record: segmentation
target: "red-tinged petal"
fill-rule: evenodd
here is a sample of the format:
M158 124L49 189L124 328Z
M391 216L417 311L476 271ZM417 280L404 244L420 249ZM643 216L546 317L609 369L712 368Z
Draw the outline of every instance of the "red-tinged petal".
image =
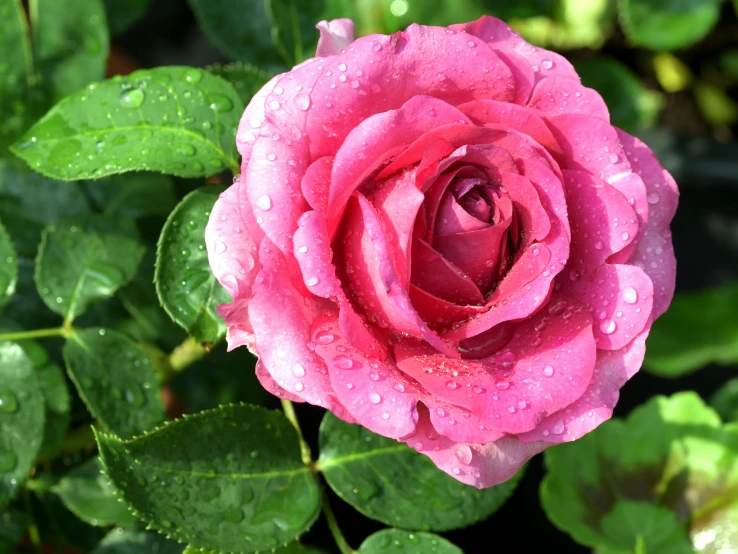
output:
M584 171L564 170L567 202L572 233L571 254L563 280L570 279L574 281L595 270L613 254L621 251L634 240L638 232L638 225L635 212L625 197L613 187Z
M645 353L645 343L648 332L647 329L626 346L618 350L598 350L596 364L591 382L582 396L569 406L558 412L550 415L539 423L535 430L517 436L524 443L538 443L544 441L550 443L558 443L576 440L595 429L602 423L610 418L619 397L619 391L641 366Z
M481 221L469 213L466 209L459 205L456 199L449 191L443 197L436 218L434 229L435 235L452 235L485 229L489 227L489 223Z
M316 354L322 358L328 368L331 384L341 405L363 426L374 432L390 438L399 438L414 432L418 417L416 408L418 397L415 387L390 364L386 364L366 355L343 337L336 319L322 317L315 321L312 331Z
M449 34L445 28L414 25L390 36L372 35L357 39L341 54L327 60L326 67L310 93L311 103L306 131L311 138L310 149L313 158L333 154L345 140L348 134L370 116L396 109L415 96L428 95L454 106L478 98L490 98L503 101L512 101L516 93L516 83L508 66L480 40L472 36ZM468 56L448 56L460 46L476 54Z
M327 212L328 194L330 186L331 175L334 159L332 156L325 156L312 163L307 169L301 181L301 190L302 194L312 209L318 211L325 219Z
M451 303L463 305L479 305L484 303L484 297L472 280L457 267L442 256L422 239L416 239L413 252L411 277L413 284L427 292ZM413 306L419 306L414 301Z
M642 178L647 192L646 196L648 207L648 220L643 236L630 262L642 267L651 279L654 286L653 317L657 318L667 309L673 295L675 283L676 265L669 226L676 210L679 194L676 184L671 176L661 165L648 147L638 139L622 131L617 131L627 156L635 172Z
M483 444L458 443L436 432L426 411L420 410L420 417L413 435L403 439L408 445L431 458L437 467L459 481L480 488L487 488L501 483L513 477L530 458L549 446L545 443L525 444L512 437L504 437L496 441Z
M483 229L451 235L435 235L432 246L446 259L455 265L474 282L481 291L489 291L498 279L498 272L500 268L503 242L507 240L511 219L509 218L501 222Z
M549 235L551 228L550 218L543 206L540 198L536 189L528 179L515 173L501 173L502 183L512 200L518 224L522 235L521 248L526 248L534 241L542 241Z
M229 304L221 305L217 307L217 312L220 317L224 319L227 327L226 336L227 346L227 351L231 351L238 347L245 345L252 353L256 353L253 330L249 321L248 311L249 297Z
M581 114L599 118L609 123L609 112L606 104L598 92L581 84L579 78L556 75L552 75L541 80L537 83L530 99L528 105L539 110L550 117L562 114Z
M592 330L592 317L583 305L567 297L553 296L550 305L553 309L543 310L516 325L513 337L502 352L483 360L452 360L432 351L424 345L404 341L395 345L395 355L399 369L414 379L434 397L467 410L481 418L486 425L503 433L520 433L534 429L542 418L569 405L582 395L591 380L596 358L596 348Z
M567 205L563 182L550 166L538 160L528 159L517 161L522 173L536 189L542 205L548 213L554 215L564 230L563 234L567 240L561 242L561 246L550 243L554 257L558 259L566 259L569 255L569 240L571 233L568 217Z
M420 317L412 304L395 266L393 253L380 219L370 202L360 195L355 195L349 203L346 215L347 224L343 240L346 270L349 276L350 288L356 300L368 315L371 321L378 324L426 341L439 351L453 357L459 356L455 350L435 333L428 326Z
M320 33L316 52L316 56L321 57L330 56L339 54L354 41L354 22L346 17L329 21L324 20L319 22L316 26Z
M362 121L350 131L336 153L333 169L329 196L328 213L329 220L335 218L343 209L348 199L361 183L366 171L378 160L387 160L390 152L400 146L408 145L428 131L440 125L469 121L459 110L443 101L423 94L411 98L399 108L376 114Z
M402 282L406 287L410 277L409 272L410 268L411 240L418 211L424 200L424 195L416 188L415 179L415 171L408 171L387 179L377 190L372 193L369 199L381 218L392 247L396 267Z
M476 36L483 40L493 49L516 54L525 59L532 67L536 82L549 75L561 75L573 78L579 78L573 66L562 56L553 52L533 46L527 42L517 33L504 22L499 19L486 15L473 22L463 24L453 25L450 28Z
M265 102L267 97L272 91L276 83L284 74L273 76L252 98L241 117L237 131L236 138L236 142L237 148L242 157L242 168L247 165L250 157L254 142L261 133L261 127L263 126L266 115L266 107Z
M430 395L421 396L421 402L426 405L433 428L441 435L455 442L483 444L498 440L505 435L485 425L479 417L464 409L441 401Z
M263 266L253 288L253 297L248 307L249 318L254 330L257 351L265 368L280 387L312 404L324 406L335 413L344 411L332 392L324 362L308 348L311 323L318 317L325 305L317 302L315 297L305 299L292 286L282 253L266 239L261 243L260 256Z
M289 401L301 403L305 401L298 395L288 392L277 384L264 366L261 360L257 360L255 370L256 375L260 383L266 391L275 396Z
M441 333L446 331L459 321L465 321L478 314L483 314L487 308L483 306L471 305L461 305L450 302L440 298L428 292L413 284L411 284L409 292L410 300L420 316L431 328Z
M653 285L646 273L636 266L612 264L604 264L584 278L575 282L562 282L561 291L585 304L597 322L594 324L596 342L599 349L618 350L632 341L646 326L651 316L653 297Z
M426 182L438 176L437 168L439 163L454 152L455 146L443 139L438 139L428 144L416 171L416 185L418 189L425 192L431 184L426 184ZM391 169L386 175L390 175L393 171L400 171L403 167L396 167L391 163L380 173L378 177L384 174L386 170Z
M526 107L486 99L484 100L477 100L457 106L464 113L477 125L495 124L506 126L530 137L538 143L553 152L560 152L560 147L546 124L536 111Z
M368 356L382 361L387 358L387 349L383 343L378 340L371 332L369 327L355 311L349 302L343 302L340 307L338 320L341 333L344 338L356 348Z
M294 254L302 274L303 282L311 293L324 298L344 298L344 294L333 263L333 253L323 217L316 210L303 213L299 220L297 229L294 234Z
M516 91L516 96L513 102L522 106L526 105L534 87L536 78L530 63L523 57L511 51L495 50L498 56L511 70L515 78L517 86Z

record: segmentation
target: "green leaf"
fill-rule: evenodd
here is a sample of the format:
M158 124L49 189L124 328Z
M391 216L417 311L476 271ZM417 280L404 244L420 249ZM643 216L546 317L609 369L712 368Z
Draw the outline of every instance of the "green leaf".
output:
M425 456L416 452L404 444L375 434L360 426L346 423L327 412L320 427L320 457L318 464L331 488L344 500L368 517L399 528L444 531L467 526L486 518L499 508L515 490L523 471L502 485L483 490L478 490L463 484L441 471Z
M302 464L297 433L283 414L247 405L232 405L213 411L203 412L168 424L145 436L126 441L102 434L98 434L98 443L106 472L131 508L151 527L193 547L221 552L252 553L271 549L294 540L311 526L320 512L320 489L309 469Z
M88 179L137 170L155 171L186 177L205 177L229 168L236 174L239 170L235 145L235 133L241 113L241 100L231 86L220 78L199 69L184 67L161 67L151 70L139 70L127 76L117 76L87 88L64 99L55 106L11 148L33 168L47 176L65 180Z
M30 115L27 94L33 73L31 51L28 33L28 25L21 0L0 0L0 50L3 54L0 67L3 77L0 81L0 110L3 120L0 130L0 156L6 156L5 148L25 129Z
M612 124L630 132L649 127L655 124L662 105L662 100L659 94L644 87L639 78L625 65L613 58L598 57L576 64L576 68L584 85L595 89L602 95L609 109Z
M230 296L216 280L209 266L204 237L204 231L212 207L224 188L219 186L208 186L196 190L185 197L170 215L162 230L157 249L157 261L155 277L156 288L161 304L173 320L202 343L214 343L225 334L225 324L216 311L217 306L231 301Z
M120 529L115 529L106 536L90 554L182 554L185 547L156 533L143 531L128 531Z
M710 398L709 403L718 413L723 421L730 422L738 422L738 378L733 378L720 387Z
M426 532L415 532L411 533L397 529L384 529L368 537L362 544L357 552L359 554L413 554L420 553L447 554L463 554L463 551L442 537Z
M278 49L288 64L293 65L313 56L318 41L319 33L315 27L325 7L325 0L265 0L268 14L274 25L272 29L272 37Z
M138 233L132 220L117 217L87 214L70 218L66 218L51 225L44 231L36 266L35 279L40 296L51 310L65 317L65 321L69 322L82 313L92 304L109 298L135 275L137 267L143 255L143 249L138 240Z
M106 215L114 214L136 218L168 214L173 209L177 202L174 184L171 178L160 174L142 172L144 173L131 173L113 176L105 179L85 182L85 188L95 204Z
M82 520L94 526L101 526L116 525L127 528L135 527L138 523L137 519L127 508L125 504L120 500L116 491L102 471L102 465L98 458L93 458L78 466L60 480L52 489L62 500L68 509L74 513Z
M730 522L738 518L738 463L738 425L722 425L718 416L695 393L685 392L669 397L655 397L631 413L627 420L611 420L579 440L547 449L545 457L548 472L541 486L541 503L550 520L580 543L605 552L632 552L638 543L640 551L668 554L692 553L695 546L700 552L717 552L724 546L737 544L738 528Z
M105 534L101 528L91 526L79 519L75 514L68 510L59 497L48 489L34 491L34 501L32 505L32 513L33 521L37 524L40 535L43 539L44 543L58 547L55 551L63 551L68 549L62 548L69 546L73 552L90 552L98 544Z
M0 346L0 507L12 499L17 489L24 481L33 465L43 439L44 425L44 401L31 361L18 343L2 342Z
M11 554L15 552L18 544L25 533L30 521L28 515L18 510L13 509L0 514L0 554Z
M305 546L297 542L293 542L286 545L270 551L274 554L327 554L326 551L319 549ZM213 553L190 546L185 549L184 554L213 554Z
M52 180L30 170L20 162L0 161L0 217L12 239L18 255L29 257L35 256L40 242L43 228L60 218L83 213L90 210L89 204L79 184ZM43 198L44 202L39 202L38 198Z
M687 46L703 38L715 24L719 17L722 0L619 0L620 19L627 37L635 45L658 50L672 50Z
M686 293L677 294L672 302L668 311L656 321L650 332L644 366L649 372L666 377L676 377L694 371L712 362L727 365L738 362L738 313L735 308L738 304L738 283Z
M55 456L61 448L63 440L69 426L71 403L71 397L63 371L59 366L53 363L47 362L40 366L36 365L36 373L45 403L45 420L44 437L40 454L46 457Z
M31 0L30 7L33 43L36 67L40 76L42 86L51 92L54 101L77 91L89 83L104 78L106 62L109 50L109 39L104 10L101 0Z
M63 356L70 376L91 413L108 429L122 437L127 438L151 429L163 421L165 417L159 386L154 370L148 357L136 344L120 333L107 329L87 329L72 334L64 345Z
M144 16L149 8L150 0L104 0L107 18L111 34L115 35L121 33L129 28Z
M247 105L255 94L259 91L264 84L272 78L272 74L257 68L249 64L240 62L236 62L225 65L218 64L205 68L210 72L221 77L230 83L238 93L242 101L243 108Z
M7 304L15 292L16 283L18 278L18 264L16 254L13 248L10 237L0 221L0 313Z
M188 0L199 25L213 44L224 54L234 60L269 64L280 61L275 53L270 31L272 27L264 0L220 0L216 2L208 0Z

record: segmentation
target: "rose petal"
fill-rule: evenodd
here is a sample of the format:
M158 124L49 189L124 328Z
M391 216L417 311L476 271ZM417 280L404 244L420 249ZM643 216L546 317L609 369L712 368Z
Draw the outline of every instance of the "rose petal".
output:
M618 129L618 135L633 169L642 179L645 184L648 207L648 220L644 234L630 262L643 268L654 284L653 314L654 319L661 315L671 302L675 285L676 265L669 226L676 210L679 194L676 184L671 176L660 164L648 147L638 139Z
M443 197L436 218L436 222L434 226L435 234L440 235L454 235L460 233L485 229L489 227L489 223L481 221L472 215L460 205L451 193L447 191Z
M317 211L307 211L300 217L297 229L294 234L294 254L302 274L303 282L311 293L324 298L345 297L333 263L333 254L323 218Z
M543 310L516 325L513 337L502 353L482 360L451 360L416 342L404 341L395 345L395 355L399 369L418 382L433 396L451 404L464 408L479 417L489 427L504 433L518 433L533 430L542 418L567 406L580 397L590 382L596 358L596 348L592 330L592 317L578 301L562 296L553 296L549 305L555 309Z
M431 294L455 304L466 304L477 305L484 303L484 298L472 280L457 267L442 256L422 239L417 239L414 244L411 275L413 284ZM414 302L414 306L419 305Z
M343 302L340 307L339 312L339 326L343 337L356 348L368 356L382 361L387 358L387 349L384 344L375 338L369 327L356 312L349 302Z
M261 360L257 360L255 367L255 373L260 383L266 391L275 396L289 401L303 403L304 401L300 396L288 392L277 384L264 366Z
M576 440L590 432L609 419L618 400L620 388L640 369L645 353L645 341L648 334L647 329L626 346L618 350L598 350L596 365L590 384L580 398L566 408L543 419L535 429L517 436L523 442L540 444L535 441L545 441L549 443L558 443Z
M426 405L433 428L440 434L454 442L484 444L501 439L505 435L484 425L480 418L468 411L453 405L441 401L430 395L421 395L421 402Z
M320 36L317 47L316 56L323 57L335 55L339 54L354 41L354 22L346 17L329 21L323 20L316 24L316 28L320 31Z
M578 77L567 77L559 75L553 75L540 80L537 84L528 103L529 106L537 109L547 115L552 116L563 114L581 114L599 118L609 123L609 112L606 104L597 91L582 85Z
M334 159L332 156L325 156L317 160L309 165L301 181L301 190L302 194L312 209L317 210L325 219L327 212L328 194L330 186L331 175Z
M367 357L364 353L345 340L335 319L321 317L315 321L312 331L316 354L322 358L328 368L331 384L341 405L363 426L372 431L391 438L398 438L414 432L418 417L416 408L418 397L414 388L392 366Z
M242 168L246 166L248 163L254 143L259 135L266 116L266 107L265 102L267 97L272 91L276 83L284 74L280 74L275 76L262 86L261 88L252 98L241 117L237 131L236 138L236 143L238 151L242 157Z

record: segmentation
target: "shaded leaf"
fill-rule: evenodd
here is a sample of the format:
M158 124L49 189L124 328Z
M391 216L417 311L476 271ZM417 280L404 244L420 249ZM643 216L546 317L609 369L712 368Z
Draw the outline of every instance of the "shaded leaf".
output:
M173 209L177 202L173 181L169 176L153 173L137 172L112 176L105 179L85 182L85 188L97 207L107 215L114 214L136 218L159 215L166 215Z
M52 99L56 101L81 89L90 82L102 80L105 74L105 65L109 50L109 38L102 0L30 0L30 9L35 63L42 87L51 93Z
M414 532L410 533L397 529L386 529L373 534L364 541L357 552L361 554L415 554L420 552L438 554L463 554L462 550L440 536L425 532Z
M154 532L140 531L128 531L121 529L115 529L105 536L102 540L90 554L181 554L185 547L161 535Z
M13 248L10 237L0 221L0 312L1 312L15 292L16 284L18 277L18 264L16 254Z
M120 500L116 491L102 471L102 465L98 458L93 458L75 468L61 479L52 489L62 500L69 510L88 523L95 526L101 526L116 525L127 528L135 527L138 523L138 519L129 511L125 504Z
M13 146L12 150L35 170L50 177L66 180L88 179L137 170L155 171L186 177L202 177L216 174L228 167L238 173L238 166L234 136L241 113L240 98L227 82L200 69L184 67L161 67L149 70L141 70L94 84L60 101Z
M470 525L488 517L502 505L516 488L523 471L503 484L481 491L461 483L440 470L425 456L416 452L403 443L377 435L360 426L345 423L327 411L320 428L320 458L318 464L331 488L344 500L368 517L399 528L444 531Z
M245 63L241 62L235 62L224 65L218 64L205 68L210 72L221 77L230 83L240 96L244 108L264 84L272 78L272 74Z
M16 547L25 533L30 521L28 515L18 510L12 509L0 514L0 554L11 554L16 551Z
M541 486L541 503L550 520L580 543L605 552L631 552L637 544L640 551L664 554L688 554L696 547L700 552L719 552L721 548L736 544L738 529L732 523L738 515L738 466L735 461L738 450L738 426L721 426L719 418L695 393L685 392L669 397L655 397L631 413L627 420L611 420L579 440L547 449L545 456L548 472Z
M320 490L310 470L302 464L297 434L292 426L282 414L247 405L232 405L172 422L145 436L126 441L99 433L98 441L106 472L127 502L143 520L155 529L196 548L221 552L252 553L272 549L295 539L310 527L320 512Z
M723 421L728 422L738 422L738 378L733 378L720 387L710 398L710 406L715 409Z
M114 35L121 33L129 28L144 16L150 5L150 0L104 0L108 24L110 29L110 33Z
M6 504L15 494L18 488L25 480L35 460L42 443L44 430L44 400L33 367L33 363L18 343L2 342L0 346L0 506Z
M55 456L61 448L64 438L69 426L71 403L71 397L63 371L58 365L47 361L44 365L36 366L36 373L45 403L45 419L44 438L39 454L46 457Z
M63 356L70 376L91 413L108 429L122 437L127 438L149 430L162 422L165 418L158 381L150 360L138 346L122 334L108 329L88 329L73 333L64 345Z
M157 249L157 258L155 278L156 288L161 304L173 320L199 341L213 343L220 339L225 333L225 324L216 311L217 306L230 302L230 296L214 277L209 265L204 237L204 231L212 207L224 188L219 186L208 186L196 190L185 197L170 215L162 230Z
M272 37L278 49L290 66L314 56L319 34L314 25L321 19L321 14L325 7L325 0L265 0L269 17L273 21Z
M676 294L668 311L656 321L650 332L644 367L650 372L661 376L676 377L698 369L710 363L731 364L738 361L738 313L735 308L738 304L738 283L694 292Z
M138 233L132 220L117 217L87 214L69 218L65 218L51 225L44 231L36 265L35 280L40 296L51 310L65 317L65 321L71 321L86 310L90 305L112 297L117 290L134 276L143 253L143 249L138 240Z

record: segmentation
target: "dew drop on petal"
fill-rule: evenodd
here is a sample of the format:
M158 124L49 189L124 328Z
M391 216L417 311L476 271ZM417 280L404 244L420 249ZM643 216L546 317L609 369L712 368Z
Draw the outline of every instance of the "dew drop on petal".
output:
M548 365L544 367L542 372L544 376L549 377L553 376L554 372L554 368L552 366Z
M305 371L304 367L300 364L296 363L293 368L292 372L294 376L298 377L302 377L305 375Z
M608 335L612 334L616 329L617 326L615 322L611 320L605 320L600 323L600 331L605 334Z
M637 301L638 295L636 290L632 287L626 287L621 291L621 296L624 302L628 304L635 304Z
M310 277L305 280L305 283L309 288L318 284L319 280L318 278L313 276L314 277Z
M374 392L373 392L368 395L369 402L376 405L380 403L381 401L381 397L378 393Z
M308 95L304 93L300 93L294 96L294 101L295 105L299 110L305 111L309 109L310 105L310 99Z
M270 197L267 195L263 195L258 198L256 202L256 206L260 209L264 211L268 211L271 207L272 203Z
M454 453L457 459L463 464L467 465L471 463L472 459L472 450L468 445L464 444L460 444L454 447Z

